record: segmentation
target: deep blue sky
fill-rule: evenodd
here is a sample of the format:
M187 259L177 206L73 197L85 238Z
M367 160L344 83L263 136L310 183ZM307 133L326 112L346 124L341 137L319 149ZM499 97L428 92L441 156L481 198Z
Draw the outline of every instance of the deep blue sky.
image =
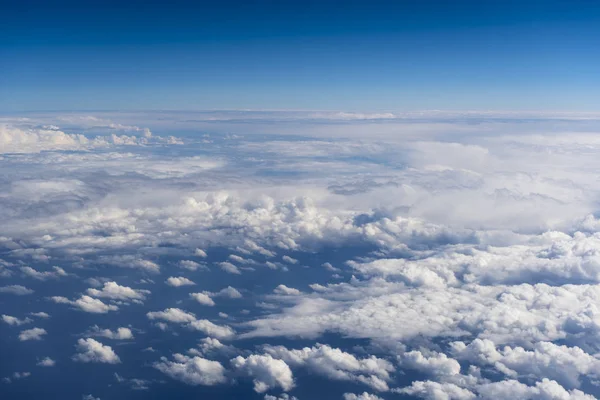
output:
M425 109L600 110L600 2L591 0L501 1L219 1L209 2L107 1L2 1L0 5L0 111L111 109L281 109L406 110Z

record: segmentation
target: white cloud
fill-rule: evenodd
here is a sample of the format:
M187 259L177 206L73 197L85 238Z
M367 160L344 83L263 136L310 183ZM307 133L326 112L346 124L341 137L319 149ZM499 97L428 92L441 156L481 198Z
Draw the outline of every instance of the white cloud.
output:
M197 248L196 248L194 252L195 255L199 257L206 258L207 258L207 254L204 250Z
M116 364L121 362L120 358L115 353L110 346L107 346L91 338L87 338L85 339L79 339L76 346L78 353L72 357L74 361L86 363L101 363Z
M405 394L428 400L469 400L477 398L475 394L468 390L451 383L440 383L432 381L414 381L411 386L395 391L398 393ZM508 397L499 396L494 399L505 398L512 398Z
M174 323L183 324L190 329L191 329L203 332L207 335L216 337L222 339L232 338L236 333L229 327L215 324L205 319L196 319L196 316L192 313L186 312L180 309L174 308L168 308L163 311L153 312L148 312L147 317L151 320L162 320Z
M141 138L124 135L120 136L113 134L109 136L98 136L93 138L89 138L81 134L69 134L58 130L56 126L47 126L43 128L37 128L23 129L12 126L0 125L0 154L5 153L37 153L45 151L86 150L113 146L130 145L143 145L152 141L157 142L181 143L176 139L165 139L157 136L147 135ZM106 126L112 129L127 130L131 130L131 127L112 123L103 123L99 126ZM140 130L140 128L136 127L133 130ZM145 133L150 133L148 129Z
M222 270L228 273L233 274L241 274L240 270L234 265L228 262L220 262L219 265Z
M45 357L45 358L39 361L36 365L38 366L47 367L51 367L55 366L56 362L56 361L48 357Z
M127 300L142 301L146 299L146 295L151 292L147 290L137 289L133 289L129 287L119 285L114 281L112 282L105 282L103 288L100 290L92 288L88 288L87 292L90 296L110 299L115 300Z
M43 318L45 319L50 318L50 315L48 313L44 312L33 312L29 314L31 315L39 318Z
M218 292L212 294L213 296L222 297L233 299L239 299L243 297L239 290L233 287L229 286L223 289L222 289Z
M178 380L190 385L198 385L211 386L224 383L226 382L225 369L219 362L205 359L197 356L193 357L188 357L181 354L173 354L174 361L169 361L166 357L162 357L160 362L155 362L153 366L173 379Z
M379 391L387 391L390 378L390 373L396 370L389 361L372 356L360 359L351 354L330 346L319 344L311 348L307 347L297 350L290 350L282 346L265 346L264 350L274 358L283 360L292 367L305 367L316 373L323 375L331 379L361 382Z
M272 388L280 387L283 391L290 391L294 386L294 381L292 371L284 361L276 359L269 355L251 355L246 358L239 356L231 360L232 366L240 372L252 378L254 383L254 390L260 394Z
M130 328L124 327L120 327L113 331L109 329L102 329L95 325L86 333L90 336L95 336L104 337L109 339L122 340L131 340L135 338Z
M20 268L22 273L32 278L39 280L56 279L60 277L67 276L67 273L61 268L57 266L52 267L52 271L48 271L40 272L28 266Z
M14 326L18 326L32 322L33 321L29 318L19 319L15 317L2 314L2 320L9 325Z
M72 301L67 298L60 296L53 296L49 298L56 303L63 304L69 304L85 312L92 313L102 314L106 313L110 311L116 311L119 309L118 306L105 304L101 300L92 298L92 297L86 295L82 295L78 300Z
M5 376L2 380L7 383L11 383L14 380L23 379L28 377L32 375L31 374L30 372L16 372L11 375L12 376L6 377Z
M283 261L289 264L297 264L298 262L298 260L286 255L285 254L282 258Z
M210 296L204 293L190 293L190 297L194 298L198 303L209 306L213 306L216 304L215 303Z
M282 284L280 284L272 291L276 294L283 295L290 295L294 296L302 293L297 289L288 287Z
M563 400L592 400L596 398L576 389L569 391L566 390L555 381L544 379L535 383L535 386L528 386L516 380L509 380L484 384L478 387L479 398L489 400L502 398L511 399L509 398L532 400L559 399Z
M533 349L527 350L521 347L505 347L497 350L495 344L489 340L476 339L468 345L462 342L456 342L452 344L453 354L458 358L482 365L490 365L500 372L511 378L527 377L546 378L556 381L563 386L569 388L578 388L581 383L579 378L583 376L595 379L600 378L600 360L577 347L560 346L550 342L539 342L534 344Z
M43 336L47 334L47 332L45 329L36 327L34 328L22 331L19 335L19 340L22 341L37 340L41 340Z
M196 320L195 314L189 313L177 308L169 308L162 311L153 312L149 312L145 315L151 320L159 319L175 323L188 323Z
M195 271L200 269L205 270L209 270L207 269L209 268L204 265L194 261L188 260L182 260L179 262L179 266L184 269L190 270L191 271Z
M290 396L290 395L286 393L282 393L280 396L266 395L265 394L264 400L298 400L298 398L294 396Z
M184 277L170 277L166 280L166 284L170 286L174 287L187 286L194 285L196 284L192 281Z
M220 339L227 339L232 338L235 334L234 330L227 326L217 325L205 319L201 319L194 321L190 322L188 326L193 329L204 332L207 336L213 336Z
M367 393L368 392L363 392L363 393L356 395L358 394L350 393L344 393L343 398L345 400L382 400L382 398L376 395Z
M8 285L10 286L6 286L0 287L0 293L5 293L17 295L29 295L35 292L33 290L20 285Z
M429 354L425 355L420 351L415 350L402 354L399 358L400 363L404 367L416 370L442 378L455 376L461 373L461 367L457 360L448 357L446 354L433 352Z

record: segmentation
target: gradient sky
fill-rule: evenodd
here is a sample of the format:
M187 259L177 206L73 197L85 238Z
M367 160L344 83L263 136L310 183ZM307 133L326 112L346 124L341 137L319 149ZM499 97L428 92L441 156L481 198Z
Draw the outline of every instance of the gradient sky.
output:
M223 1L216 2L154 1L89 1L63 2L47 1L0 2L0 112L18 112L38 110L215 109L302 109L392 111L428 109L469 110L497 109L510 110L564 110L591 111L600 109L600 73L600 2L590 0L502 1Z

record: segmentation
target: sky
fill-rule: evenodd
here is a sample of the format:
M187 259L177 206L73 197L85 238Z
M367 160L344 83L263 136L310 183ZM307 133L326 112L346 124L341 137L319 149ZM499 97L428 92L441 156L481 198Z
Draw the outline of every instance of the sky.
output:
M277 1L171 2L149 1L27 1L2 3L3 22L0 31L0 108L1 112L59 110L289 109L370 111L451 110L534 110L595 111L600 105L596 96L599 80L596 70L600 32L600 5L594 1L397 1L349 2L325 1L281 2Z

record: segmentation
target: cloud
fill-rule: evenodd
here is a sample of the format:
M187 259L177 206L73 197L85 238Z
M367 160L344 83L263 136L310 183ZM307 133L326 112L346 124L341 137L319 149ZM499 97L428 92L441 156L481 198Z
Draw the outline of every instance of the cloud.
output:
M159 319L175 323L188 323L196 320L195 314L189 313L177 308L169 308L162 311L153 312L149 312L145 315L151 320Z
M170 286L174 287L187 286L194 285L196 284L192 281L184 277L170 277L166 280L166 284Z
M498 350L492 341L484 339L476 339L467 345L463 342L456 342L452 344L453 353L457 358L481 365L489 365L511 378L530 377L535 377L539 379L546 378L556 381L563 386L569 388L579 388L581 384L580 378L584 376L593 379L598 379L600 374L600 361L594 356L588 354L579 347L569 347L548 342L539 342L534 344L533 349L529 350L519 347L512 347L506 346Z
M6 377L2 378L3 382L10 383L14 380L23 379L28 377L32 375L31 374L30 372L14 372L10 377Z
M191 293L190 296L200 303L206 305L210 306L214 306L215 304L213 297L222 297L232 299L238 299L242 298L242 294L236 289L230 286L227 287L217 292L213 292L205 291L201 293Z
M137 289L133 289L129 287L118 285L115 281L105 282L103 287L101 290L90 288L86 291L90 296L115 300L123 300L142 301L146 299L146 295L151 292L147 290Z
M135 338L130 328L124 327L120 327L113 331L109 329L102 329L95 325L86 333L90 336L95 336L104 337L109 339L122 340L131 340Z
M188 326L191 328L202 332L209 336L213 336L220 339L225 339L232 338L235 334L234 330L227 326L217 325L205 319L201 319L190 322Z
M243 297L239 290L233 287L229 286L223 289L222 288L219 292L213 293L212 292L212 296L229 298L232 299L239 299Z
M469 400L477 398L475 394L468 390L451 383L440 383L432 381L415 381L408 387L395 391L398 393L404 394L428 400L438 400L442 399L455 400ZM499 396L494 399L503 398L511 398L511 396ZM515 397L520 398L526 399L523 397Z
M254 386L254 390L258 393L262 393L272 388L280 387L283 391L290 391L294 386L294 381L292 371L284 361L276 359L269 355L251 355L246 358L239 356L231 360L232 367L241 373L253 378Z
M264 346L265 352L273 357L284 361L292 367L307 367L311 372L323 375L331 379L361 382L379 391L385 391L389 390L387 382L391 380L390 373L395 371L393 365L386 360L372 356L362 359L358 359L354 355L326 345L319 344L314 347L307 347L297 350L289 350L282 346Z
M363 394L345 393L344 392L343 399L346 400L383 400L380 397L373 394L370 394L366 392L361 393Z
M162 357L160 361L153 364L154 367L173 379L183 382L190 385L198 385L211 386L221 384L226 382L225 369L219 362L205 359L197 356L193 357L188 357L181 354L173 354L174 361L169 361L166 357Z
M569 391L566 390L555 381L545 379L535 383L535 386L528 386L516 380L510 380L490 383L482 385L478 388L479 394L479 398L489 400L501 398L514 398L532 400L554 399L577 400L592 400L596 398L576 389Z
M157 136L147 135L141 138L137 137L124 135L120 136L114 134L107 136L98 136L89 138L81 134L70 134L59 130L54 127L22 129L14 126L0 125L0 154L5 153L37 153L45 151L87 150L106 147L127 145L131 146L147 144L151 142L168 142L173 144L182 143L175 138L171 139L167 139ZM107 124L111 129L132 130L132 128L117 124ZM144 133L149 133L149 130Z
M8 285L10 286L6 286L0 287L0 293L5 293L17 295L21 296L24 295L29 295L35 292L33 290L20 285Z
M298 260L286 255L285 254L282 258L283 261L289 264L297 264L298 262Z
M217 325L205 319L196 319L196 316L192 313L186 312L180 309L174 308L168 308L163 311L149 312L145 315L151 320L162 320L174 323L183 324L190 329L191 329L203 332L207 335L216 337L220 339L232 338L236 333L228 326Z
M454 376L459 375L461 371L461 367L458 361L447 356L446 354L434 352L430 354L424 355L421 351L416 350L407 352L398 357L402 366L428 374L436 376L442 379Z
M194 298L198 303L209 306L213 306L216 304L215 303L209 295L202 293L190 293L190 297Z
M77 362L90 363L101 363L116 364L121 362L120 358L115 353L110 346L107 346L91 338L84 339L79 339L76 346L78 353L73 356L72 359Z
M179 262L179 266L184 269L186 269L190 271L203 270L209 270L207 269L209 268L204 265L194 261L188 260L182 260Z
M48 313L44 312L33 312L29 314L31 315L39 318L43 318L45 319L50 318L50 315Z
M207 258L207 254L206 251L202 250L203 249L196 248L194 252L195 255L199 257L206 258Z
M19 340L21 341L38 340L42 340L42 336L46 335L47 331L44 329L35 327L35 328L30 329L22 331L19 335Z
M222 270L228 273L233 274L241 274L241 271L234 265L228 262L220 262L219 265Z
M264 400L298 400L298 398L294 396L290 396L290 395L286 393L282 393L280 396L266 395L265 394Z
M18 326L32 322L33 321L29 318L19 319L15 317L2 314L2 320L9 325L14 326Z
M282 284L280 284L272 291L276 294L283 295L289 295L293 296L301 294L301 292L297 289L288 287Z
M21 272L26 275L37 280L41 280L43 281L49 279L56 279L61 277L69 275L61 268L57 266L52 267L53 271L48 271L40 272L28 266L20 268Z
M106 313L110 311L116 311L119 309L118 306L105 304L101 300L92 298L92 297L86 295L82 295L78 300L72 301L67 298L60 296L54 296L50 297L50 300L60 304L69 304L75 307L84 312L102 314Z
M41 360L36 364L37 366L48 367L52 367L56 365L56 361L48 357L45 357L45 358Z

